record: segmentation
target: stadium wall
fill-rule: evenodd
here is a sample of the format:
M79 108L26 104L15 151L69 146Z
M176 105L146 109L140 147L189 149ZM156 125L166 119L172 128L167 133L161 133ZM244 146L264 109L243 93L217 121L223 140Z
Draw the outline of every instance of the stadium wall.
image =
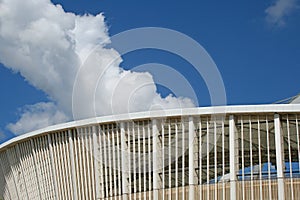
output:
M297 199L300 195L300 139L299 135L300 121L300 105L266 105L214 107L145 112L111 116L77 121L49 127L16 137L0 145L0 199L132 199L284 199Z

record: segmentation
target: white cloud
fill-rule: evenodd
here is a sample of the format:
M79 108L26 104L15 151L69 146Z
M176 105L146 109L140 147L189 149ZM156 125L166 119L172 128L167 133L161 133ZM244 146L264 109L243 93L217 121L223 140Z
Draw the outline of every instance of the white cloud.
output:
M33 105L26 106L22 109L22 113L18 122L16 123L11 123L7 125L7 128L12 132L18 134L22 134L28 132L32 130L36 130L47 126L49 125L67 121L68 117L62 112L58 110L54 103L50 102L46 103L45 102L41 102Z
M280 26L281 26L285 25L285 18L291 14L298 6L297 5L297 0L278 0L265 10L266 15L267 14L266 18L267 22L273 25Z
M14 124L9 124L8 128L15 133L22 133L46 126L72 119L72 97L73 87L77 72L85 59L90 55L78 81L77 93L74 97L76 102L76 119L111 114L146 110L157 108L193 107L191 99L171 97L163 98L156 92L156 86L151 75L147 73L134 72L123 70L119 66L122 61L118 52L105 46L110 40L104 16L100 14L95 16L89 15L81 16L65 12L60 5L54 5L48 0L0 0L0 62L12 70L21 74L29 84L45 92L49 97L50 103L39 103L32 106L27 106L23 109L20 120ZM92 84L96 82L100 76L102 79L95 89ZM96 100L95 105L89 102L93 96ZM90 52L98 44L98 48ZM113 61L107 69L106 66Z
M7 137L0 129L0 142L5 140Z

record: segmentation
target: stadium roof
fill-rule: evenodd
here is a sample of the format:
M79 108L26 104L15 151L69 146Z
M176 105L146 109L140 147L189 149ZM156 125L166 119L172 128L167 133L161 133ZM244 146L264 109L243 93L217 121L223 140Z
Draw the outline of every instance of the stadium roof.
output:
M300 104L300 93L294 96L290 97L289 97L285 99L274 102L276 104Z

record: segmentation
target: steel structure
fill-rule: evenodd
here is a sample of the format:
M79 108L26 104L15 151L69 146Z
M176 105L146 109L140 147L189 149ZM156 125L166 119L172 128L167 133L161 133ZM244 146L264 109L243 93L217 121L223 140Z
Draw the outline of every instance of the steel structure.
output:
M145 199L250 199L299 199L300 194L300 139L299 135L300 121L300 105L295 104L285 105L272 105L230 106L146 112L104 117L72 122L53 126L16 137L0 145L0 199Z

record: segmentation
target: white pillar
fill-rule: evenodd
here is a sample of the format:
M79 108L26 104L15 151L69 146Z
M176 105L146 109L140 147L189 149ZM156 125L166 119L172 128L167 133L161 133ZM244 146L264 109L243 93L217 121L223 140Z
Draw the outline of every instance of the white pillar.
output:
M39 197L42 198L41 191L40 182L41 178L39 176L40 172L38 172L37 167L36 154L34 146L33 139L30 139L30 142L32 151L34 166L36 174L37 185L39 194Z
M47 134L48 140L49 149L50 155L51 168L51 172L52 176L51 179L53 183L54 188L55 198L57 199L59 198L58 193L58 189L56 177L55 173L54 160L53 150L52 141L50 134Z
M93 126L92 127L92 134L93 146L94 164L95 182L95 188L96 192L95 193L96 199L100 199L101 197L100 190L101 192L100 186L100 182L99 177L102 176L103 176L103 174L99 174L100 167L99 164L99 152L98 148L100 148L100 145L98 143L97 133L97 129L95 125ZM101 166L102 168L102 165Z
M236 165L236 159L235 142L235 124L234 117L235 116L231 115L229 117L229 145L230 163L230 199L232 200L236 200L236 192L237 194L236 187L236 179L237 181L236 174L236 170L237 172Z
M26 192L26 196L28 200L29 199L29 195L27 187L28 187L27 183L26 182L24 174L25 172L24 173L23 160L21 158L21 154L19 146L19 144L16 144L16 148L15 146L16 149L17 157L19 161L21 167L22 173L22 178L24 182Z
M4 161L3 163L4 159L1 158L1 154L3 157L4 153L4 152L0 154L0 169L3 175L3 178L6 185L6 189L9 195L9 199L12 199L12 195L14 194L10 194L13 192L9 190L11 190L13 188L9 187L9 181L6 179L8 178L6 174L5 176L5 171L3 165ZM4 192L5 194L5 191Z
M275 137L276 155L277 174L278 186L278 200L283 200L285 199L284 188L284 179L283 166L284 168L283 162L284 164L283 157L283 143L281 131L280 121L279 114L275 114L274 117L274 121Z
M68 132L69 147L70 149L69 153L71 165L71 172L72 178L71 176L73 191L73 199L78 199L77 191L76 180L76 172L75 168L74 151L74 145L72 137L72 130L69 129Z
M10 149L6 150L5 152L7 159L10 170L13 181L15 188L17 198L20 199L19 188L17 184L16 179L14 172L14 171L13 167L14 168L10 159L11 159L12 156L9 154Z
M188 145L189 153L189 199L194 199L195 197L195 183L196 185L195 179L196 175L195 168L195 162L194 164L195 158L195 142L196 138L195 129L193 118L194 117L189 117L189 141Z
M128 200L129 188L128 189L129 185L128 179L129 177L129 170L128 166L129 166L128 154L127 149L128 151L128 147L126 143L127 139L125 135L124 122L121 122L120 126L121 128L121 149L122 161L121 159L122 167L122 199L126 200L127 198Z
M158 191L161 187L161 179L159 175L159 173L161 169L161 143L158 135L159 133L157 126L157 121L158 120L154 119L152 121L152 131L153 153L152 151L153 157L153 188L154 194L153 198L154 200L158 200L159 198Z

